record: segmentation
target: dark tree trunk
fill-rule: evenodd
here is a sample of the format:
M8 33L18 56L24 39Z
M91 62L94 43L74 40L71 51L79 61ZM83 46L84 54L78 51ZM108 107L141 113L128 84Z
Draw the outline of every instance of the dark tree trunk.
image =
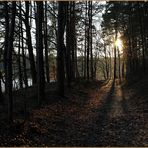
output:
M123 60L122 67L122 78L126 77L125 76L124 69L124 62Z
M12 12L13 12L11 17L10 24L10 29L8 41L8 45L7 60L7 76L6 80L7 86L8 104L8 118L10 123L14 122L13 121L13 104L12 89L12 58L13 44L14 30L15 26L15 22L16 8L16 2L12 2Z
M112 53L111 55L112 52L110 46L109 47L109 65L108 63L109 67L108 66L109 74L109 79L111 79L112 75Z
M87 56L86 58L87 52L87 2L86 0L86 4L85 8L86 6L85 12L86 10L85 15L85 45L84 58L84 78L86 78L86 74L87 66L86 67L87 61Z
M21 36L22 36L21 41L22 45L21 43L22 51L22 57L23 65L23 69L24 73L23 71L24 76L24 80L25 88L29 87L28 86L28 80L27 75L26 64L26 60L24 48L24 37L23 28L23 24L22 23L23 23L21 19Z
M105 60L105 64L106 76L107 80L109 78L109 74L108 61L107 57L106 48L104 44L104 48Z
M121 73L120 70L121 72L120 67L120 63L121 65L120 58L120 53L119 48L117 49L118 53L118 76L120 80L121 78Z
M40 105L41 100L44 99L44 84L45 86L44 82L45 84L44 69L43 53L43 36L42 32L43 28L42 24L43 20L43 2L39 2L38 0L37 5L37 25L36 23L37 27L36 29L37 33L36 31L37 38L36 36L37 42L37 74L38 90L38 105Z
M117 48L116 45L114 45L114 79L116 79L117 76L116 71L118 71L116 70L116 61L117 59L116 59L116 51L118 50L116 49ZM115 41L117 41L117 22L116 22L116 25L115 25ZM116 20L117 21L117 20Z
M57 73L58 89L58 94L63 97L64 95L64 45L65 47L64 42L64 33L66 21L65 18L65 11L66 7L65 4L66 2L59 1L58 4L59 4L58 9L58 29L57 44Z
M23 88L22 74L21 63L21 55L20 57L21 53L20 54L21 50L21 35L20 37L21 30L21 26L22 28L21 23L21 2L19 5L19 39L18 52L18 61L19 75L19 87L22 88Z
M90 56L90 3L89 1L88 8L88 16L89 22L87 30L87 63L86 61L87 65L87 79L91 78L90 77L90 58L89 60Z
M35 60L34 59L33 50L31 38L31 35L29 21L29 2L27 1L25 1L26 11L25 15L25 19L24 23L25 21L26 31L27 41L29 56L31 70L31 74L33 82L33 84L35 84L37 80L36 75Z
M116 79L116 46L114 46L114 79Z
M70 41L71 37L70 30L70 22L71 10L70 12L71 8L71 6L69 3L67 6L66 13L67 11L66 16L66 48L65 52L66 66L66 74L67 78L66 76L67 80L67 83L70 88L71 82L71 47L70 43L71 39Z
M7 77L8 77L7 74L7 62L8 64L7 56L8 48L8 44L9 38L8 40L9 34L9 17L8 12L9 8L8 10L8 4L7 3L9 2L5 1L4 5L5 9L5 42L4 57L4 65L5 79L5 83L6 81ZM5 91L7 94L7 84L6 82L5 84Z
M70 45L71 43L72 58L72 65L71 63L72 67L71 65L72 69L71 71L72 73L71 72L72 79L75 79L77 71L76 55L76 47L75 32L75 11L74 13L75 9L74 11L75 7L75 3L74 2L70 2L71 4L71 11L70 24L70 28L71 38L70 43L71 41Z
M93 42L92 37L92 2L91 0L89 6L90 4L89 8L90 6L90 17L89 15L90 19L89 17L90 21L89 23L90 31L90 66L91 74L91 78L92 80L94 76L93 75L93 58L92 45L92 40Z
M48 49L47 38L47 1L45 1L45 7L44 20L44 40L45 54L45 58L46 72L46 77L48 84L50 81L49 67Z
M145 41L144 37L143 26L143 15L141 15L142 11L140 8L140 5L138 1L138 7L139 19L140 33L141 37L142 51L142 66L144 74L146 70L146 66L145 53L144 39Z

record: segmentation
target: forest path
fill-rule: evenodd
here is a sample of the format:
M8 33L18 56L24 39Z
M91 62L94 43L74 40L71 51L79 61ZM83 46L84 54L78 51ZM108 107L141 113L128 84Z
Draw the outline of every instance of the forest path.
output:
M104 120L102 121L101 128L101 134L98 136L102 137L100 142L100 140L99 139L99 144L101 144L101 146L126 146L134 144L131 142L134 141L134 135L131 136L132 133L131 128L129 131L130 123L131 125L130 121L126 121L128 120L127 116L128 110L128 104L125 98L124 97L121 85L119 81L120 80L115 80L112 85L112 89L109 96L108 97L108 105L104 108L106 108L106 114L102 115L105 116Z
M106 114L104 114L105 118L102 122L101 127L101 132L98 136L98 145L96 144L97 147L99 145L104 146L147 146L148 144L148 135L146 134L147 130L147 125L146 118L147 120L146 114L142 111L143 109L141 108L139 113L138 106L137 108L138 104L134 105L133 102L131 105L131 100L133 100L133 96L131 97L129 93L125 93L125 90L123 90L121 85L118 80L116 80L113 85L110 95L108 98L109 103L106 107ZM137 97L134 101L139 97L135 96Z
M66 93L68 99L63 101L59 99L52 104L48 104L44 106L39 109L34 109L30 114L30 119L25 123L24 127L20 130L14 130L12 134L1 135L0 140L3 146L70 146L135 146L148 146L148 136L147 131L148 123L146 103L146 99L148 94L146 89L143 95L143 91L148 81L141 87L141 81L138 85L136 84L133 88L129 87L124 90L117 79L114 83L112 80L105 84L101 85L96 82L92 83L88 83L81 85L76 85L74 89L72 89ZM143 88L138 94L139 87ZM135 86L138 86L136 90ZM138 100L140 102L137 104Z
M147 127L144 120L146 116L143 119L142 113L138 114L134 114L137 112L137 108L138 107L134 108L133 104L130 104L129 94L125 95L120 84L117 79L114 83L111 79L111 81L100 88L87 86L89 87L84 90L78 89L72 98L71 93L69 97L71 99L66 101L60 105L52 109L53 106L49 106L45 109L36 112L34 118L41 128L45 129L46 133L37 137L33 135L33 143L39 141L41 146L74 146L147 146L146 139L147 139L145 129ZM54 112L54 117L48 115L47 112L51 112L51 108Z
M112 99L112 101L110 105L110 111L108 113L108 117L111 118L116 118L120 117L124 115L125 112L126 114L127 108L127 104L124 103L124 99L123 94L121 87L122 86L118 83L120 82L115 82L114 91L112 94L110 99Z
M135 141L135 137L132 132L130 122L127 117L128 107L128 105L124 97L121 86L119 82L119 80L115 80L115 82L111 81L107 85L100 89L105 89L104 93L100 90L99 92L101 95L101 99L99 98L95 98L99 100L100 100L104 99L105 101L102 105L97 108L93 108L90 112L93 110L93 112L89 119L84 123L80 127L79 134L76 139L77 139L77 142L74 142L76 146L124 146L133 145ZM89 117L89 113L85 114L85 118ZM80 116L82 116L82 112L81 111ZM93 98L92 101L94 102Z
M135 132L135 128L133 128L133 121L130 121L130 118L127 117L128 109L128 104L125 98L124 97L121 86L118 79L115 82L111 81L106 85L100 88L98 92L99 96L90 96L90 98L81 107L77 112L72 112L77 114L72 114L67 117L66 115L60 126L60 129L62 126L63 130L59 133L62 134L62 138L57 136L55 142L56 140L56 146L111 146L129 146L137 145L136 141ZM99 103L102 101L104 103Z

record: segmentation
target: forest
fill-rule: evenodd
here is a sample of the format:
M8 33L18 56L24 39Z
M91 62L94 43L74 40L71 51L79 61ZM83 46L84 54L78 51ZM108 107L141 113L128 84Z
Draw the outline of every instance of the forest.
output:
M78 147L83 146L91 147L96 146L139 146L148 147L148 62L148 1L0 1L0 146L7 146L11 147L22 146L28 147L47 146L74 146Z

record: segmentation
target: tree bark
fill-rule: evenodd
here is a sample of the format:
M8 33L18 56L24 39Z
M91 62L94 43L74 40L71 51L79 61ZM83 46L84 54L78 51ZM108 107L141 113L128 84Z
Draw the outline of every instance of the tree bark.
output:
M93 58L92 45L93 40L92 33L92 1L90 1L90 7L89 5L90 9L90 17L89 15L90 19L89 17L90 21L89 23L90 33L90 65L91 75L91 79L93 79L94 78L93 73Z
M8 40L9 34L9 17L8 12L9 8L8 10L8 4L7 3L9 2L5 1L4 3L5 11L5 42L4 57L4 65L5 79L5 83L6 81L5 86L5 91L7 94L7 81L6 80L8 76L7 75L7 65L8 61L7 56L8 48L8 44L9 38Z
M58 9L58 29L57 44L57 48L58 46L57 51L57 73L58 89L58 94L63 97L64 97L64 72L65 74L64 69L64 45L65 47L64 42L64 33L66 21L65 18L65 8L66 10L65 4L66 2L59 1L58 4L59 4Z
M31 39L31 35L29 23L29 2L27 1L25 1L26 10L25 17L25 22L24 20L26 28L27 43L28 47L29 57L30 62L31 74L33 83L34 85L37 81L36 74L36 69L34 57L33 52L32 42Z
M44 20L44 40L45 54L45 58L46 72L46 78L48 84L50 81L49 65L48 51L47 37L47 1L45 1L45 7Z
M6 80L7 86L8 104L8 119L10 123L10 125L13 121L13 104L12 89L12 55L13 47L14 33L15 23L16 7L16 3L14 0L12 3L12 12L13 12L11 17L10 24L10 29L8 41L8 45L7 60L7 76Z
M22 74L21 61L21 55L20 57L21 53L20 54L21 50L21 35L20 37L21 30L21 26L22 28L21 23L21 1L19 4L19 39L18 52L18 61L19 75L19 87L22 88L23 88Z
M38 105L40 105L42 99L44 99L44 86L45 88L44 84L45 86L44 82L45 84L44 69L43 53L43 36L42 32L43 28L42 24L43 20L43 2L40 1L39 3L39 1L35 3L37 3L37 25L36 32L37 38L36 36L37 42L37 74L38 90Z

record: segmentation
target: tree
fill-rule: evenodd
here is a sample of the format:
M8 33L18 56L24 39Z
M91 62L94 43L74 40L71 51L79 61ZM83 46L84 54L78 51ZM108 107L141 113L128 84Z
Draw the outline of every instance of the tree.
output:
M65 2L59 1L58 4L59 4L58 7L58 29L57 44L57 74L58 90L58 94L63 97L64 95L64 73L65 75L64 68L64 51L65 47L64 42L64 33L66 22L65 16L67 15L65 14L66 6L67 2Z
M5 90L7 94L7 81L6 80L8 76L7 75L7 61L8 63L7 59L8 45L9 37L8 39L9 35L9 20L8 9L9 11L8 6L8 2L6 2L8 1L4 2L5 14L5 40L4 45L5 43L4 54L4 65L5 79L5 83L6 81L5 86Z
M45 1L45 5L44 18L44 42L45 54L45 58L46 72L46 77L48 84L50 82L49 71L49 65L48 52L47 36L47 1Z
M16 2L12 2L12 12L13 12L10 19L10 30L8 38L8 44L7 59L7 76L6 80L7 86L6 84L7 88L8 102L8 118L10 123L12 123L13 119L13 103L12 88L12 57L13 45L14 35L15 23L16 7Z
M18 61L19 75L19 84L20 88L23 88L23 79L22 81L23 77L22 74L21 61L21 55L20 57L21 51L21 26L22 28L21 23L21 1L19 4L19 30L18 28L19 34L19 36L18 43L19 41L18 45L19 43L18 48Z
M32 43L31 39L31 35L29 21L29 2L27 1L25 1L26 10L25 14L25 18L24 21L26 29L27 41L29 55L30 65L31 70L31 74L33 82L33 84L35 84L37 80L36 75L36 69L34 57Z
M38 92L38 104L40 105L41 98L42 99L44 99L44 86L45 88L44 84L45 86L44 82L45 84L44 69L43 53L43 36L42 32L43 28L42 24L43 20L43 2L37 2L37 20L36 31L37 47L36 45L37 49L37 76Z

